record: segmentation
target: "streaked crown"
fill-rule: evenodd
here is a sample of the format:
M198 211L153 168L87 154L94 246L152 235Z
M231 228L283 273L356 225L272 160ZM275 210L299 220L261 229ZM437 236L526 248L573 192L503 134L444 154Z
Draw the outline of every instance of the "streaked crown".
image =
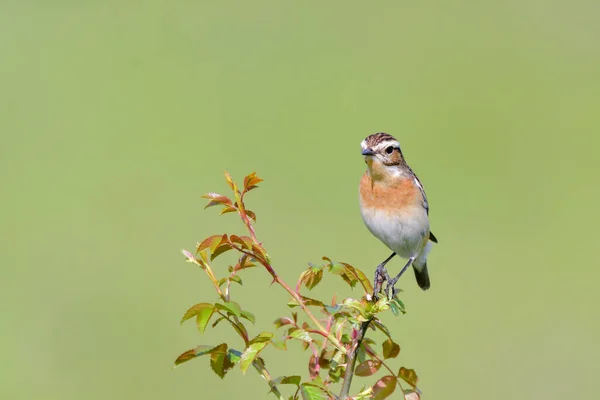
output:
M370 150L374 153L379 153L383 151L387 148L391 146L393 148L400 148L399 142L393 136L388 134L384 132L378 132L370 135L364 139L361 143L362 150Z

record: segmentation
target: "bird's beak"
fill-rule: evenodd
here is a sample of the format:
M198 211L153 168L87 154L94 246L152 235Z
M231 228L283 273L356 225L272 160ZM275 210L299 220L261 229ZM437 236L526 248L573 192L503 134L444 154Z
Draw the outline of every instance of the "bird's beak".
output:
M364 156L373 156L374 154L373 150L369 148L362 150L361 154Z

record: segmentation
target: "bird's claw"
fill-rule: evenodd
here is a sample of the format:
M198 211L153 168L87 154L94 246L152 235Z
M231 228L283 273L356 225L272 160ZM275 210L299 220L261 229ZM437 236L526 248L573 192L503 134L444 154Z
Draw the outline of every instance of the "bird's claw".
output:
M389 281L389 275L384 265L381 264L376 268L374 282L373 288L374 287L373 298L376 302L379 298L379 294L381 291L384 282ZM386 294L387 296L387 291Z

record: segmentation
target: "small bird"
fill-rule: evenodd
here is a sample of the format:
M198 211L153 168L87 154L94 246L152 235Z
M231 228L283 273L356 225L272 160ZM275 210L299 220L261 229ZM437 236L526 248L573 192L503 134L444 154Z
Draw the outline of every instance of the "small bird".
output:
M370 232L388 247L393 253L377 267L374 280L375 298L380 292L383 282L387 281L385 292L388 297L391 287L393 298L396 294L395 284L408 267L412 265L418 285L422 290L430 289L430 280L427 268L427 257L432 247L432 242L437 243L437 239L430 231L428 202L423 186L404 158L398 141L392 135L381 132L367 136L361 143L362 154L368 167L360 182L359 193L360 207L363 220ZM409 260L399 274L392 279L384 266L396 255Z

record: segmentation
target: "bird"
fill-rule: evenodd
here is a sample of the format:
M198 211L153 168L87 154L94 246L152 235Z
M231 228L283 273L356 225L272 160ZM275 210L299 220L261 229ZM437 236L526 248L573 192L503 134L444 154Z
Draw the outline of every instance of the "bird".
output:
M392 251L391 255L376 267L373 296L378 299L383 283L387 281L385 292L387 297L392 298L396 296L395 284L408 267L412 265L418 286L423 290L430 289L430 280L427 264L427 257L437 239L430 230L429 205L423 185L405 160L398 140L391 135L384 132L379 132L367 136L361 143L361 153L367 166L359 185L359 201L362 218L369 231ZM409 261L395 277L390 277L385 266L396 255Z

